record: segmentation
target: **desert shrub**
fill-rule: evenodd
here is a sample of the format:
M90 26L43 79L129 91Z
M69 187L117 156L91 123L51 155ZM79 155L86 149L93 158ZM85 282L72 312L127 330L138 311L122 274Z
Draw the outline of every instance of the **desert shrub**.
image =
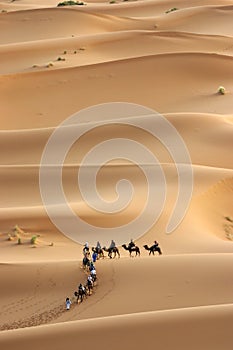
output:
M21 238L18 238L18 245L22 244Z
M57 61L65 61L67 59L60 57L59 58L58 56Z
M45 66L48 68L49 68L55 65L51 62L50 62Z
M87 4L82 1L78 1L68 0L69 1L65 1L58 3L57 7L66 6L81 5L85 5Z
M225 88L222 86L221 85L218 89L218 93L222 95L226 94L225 93Z
M30 243L34 245L35 243L36 245L36 241L38 236L37 235L33 235L31 238L31 239Z
M172 8L166 11L165 13L169 13L177 10L179 9L175 7L173 8Z
M114 0L110 0L109 3L111 4L115 4L117 2Z
M7 240L9 241L13 241L14 240L14 236L13 238L12 236L9 232Z

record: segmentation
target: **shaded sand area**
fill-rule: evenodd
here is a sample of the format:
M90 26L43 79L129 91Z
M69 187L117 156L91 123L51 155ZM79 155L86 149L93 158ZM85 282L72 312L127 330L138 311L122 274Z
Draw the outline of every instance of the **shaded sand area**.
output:
M9 349L75 349L89 345L99 349L105 347L130 349L153 348L181 350L232 350L233 294L233 91L233 26L233 3L229 0L184 0L92 1L79 6L57 7L58 0L23 0L11 1L1 0L0 5L0 190L0 349ZM71 208L84 221L99 228L109 228L108 243L112 240L111 229L132 221L142 212L147 196L147 183L141 167L149 173L157 168L146 161L138 164L118 158L104 164L89 164L82 168L88 180L92 172L100 167L96 179L96 185L101 196L108 201L116 200L116 183L123 178L130 180L135 191L131 202L120 212L109 214L97 211L85 203L77 183L77 176L84 156L99 143L116 137L133 140L145 146L157 158L166 178L167 190L165 205L156 223L135 242L141 249L141 257L129 258L129 253L119 246L121 258L98 260L96 264L98 280L92 294L81 304L76 304L73 294L80 282L85 282L87 274L82 267L82 246L65 237L51 222L42 203L39 184L40 161L45 145L57 126L70 116L84 108L106 102L123 102L141 104L160 113L174 126L185 142L191 158L194 181L191 201L184 219L171 235L164 233L177 199L178 173L171 155L160 141L144 130L128 125L140 121L142 128L154 125L154 117L146 114L120 117L96 115L89 118L80 118L78 124L67 127L71 130L75 127L78 134L87 126L94 127L72 145L65 158L62 176L64 193ZM152 245L155 238L160 244L163 255L149 256L143 245ZM57 215L63 217L64 211L63 204L56 201ZM69 313L65 308L65 299L68 295L73 301ZM187 172L191 164L182 163L178 166L182 173ZM51 164L51 178L55 179L56 164ZM225 95L217 93L220 86L225 88ZM160 190L156 180L152 185L153 190ZM157 210L158 203L155 197L152 209ZM86 191L92 199L92 185ZM129 241L133 233L129 232L125 242Z

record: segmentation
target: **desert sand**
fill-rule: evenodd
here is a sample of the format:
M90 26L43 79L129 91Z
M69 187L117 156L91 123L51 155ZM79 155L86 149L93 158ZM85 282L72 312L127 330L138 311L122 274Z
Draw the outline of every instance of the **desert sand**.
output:
M0 194L0 349L56 350L86 347L139 350L152 348L180 350L232 350L233 294L233 77L233 3L229 0L165 0L111 1L93 0L82 5L57 7L58 0L1 0L0 5ZM158 165L151 165L146 158L139 164L121 158L113 159L105 164L82 164L84 157L99 143L117 138L133 140L143 145L157 158L166 179L166 201L157 221L134 241L141 250L140 257L130 257L119 241L120 258L110 259L105 252L105 258L97 260L96 265L98 279L92 293L81 303L76 303L74 293L79 283L85 283L87 274L82 265L84 242L71 240L56 227L46 211L40 192L40 162L47 142L58 126L69 117L87 107L109 102L122 102L142 105L156 111L166 118L182 138L190 155L190 163L179 161L179 171L184 174L191 168L193 172L193 186L191 199L184 218L172 233L166 234L166 228L177 199L179 175L172 156L160 141L143 129L154 124L154 115L115 116L113 109L107 117L98 113L87 118L81 117L78 123L67 127L81 133L86 127L91 129L72 145L66 155L62 171L63 192L73 212L85 222L99 229L108 229L107 242L112 241L111 229L127 224L139 216L147 199L147 183L142 168L150 174ZM110 214L96 210L87 204L77 183L77 174L83 169L87 183L94 169L99 169L96 179L96 186L101 196L107 201L116 201L116 183L123 178L129 180L135 189L132 201L122 210ZM149 255L142 245L152 245L155 239L159 242L163 255ZM54 201L54 206L58 217L68 221L62 203ZM67 311L65 307L66 296L72 299L71 309ZM51 179L55 179L56 164L51 162ZM145 222L157 206L156 197ZM91 185L86 189L88 197L93 198ZM154 180L152 190L159 190L159 184ZM129 232L124 239L127 244L133 232ZM220 85L226 89L224 95L218 92ZM142 129L131 126L140 121ZM93 240L99 240L97 232Z

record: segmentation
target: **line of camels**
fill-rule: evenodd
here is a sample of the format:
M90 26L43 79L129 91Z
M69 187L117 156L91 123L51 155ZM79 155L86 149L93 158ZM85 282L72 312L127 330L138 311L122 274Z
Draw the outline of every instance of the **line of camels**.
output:
M92 251L97 253L99 259L100 257L104 258L104 252L105 250L108 254L109 258L115 258L116 256L120 257L120 253L118 247L107 248L104 246L103 248L93 247L92 246ZM132 252L133 254L134 252L135 256L140 256L140 248L137 246L132 246L124 244L121 247L130 252L129 253L130 257L133 257ZM157 252L160 254L158 255L162 255L162 253L161 248L157 245L155 244L149 247L148 245L144 245L142 246L146 249L145 250L149 251L149 255L153 254L153 255Z

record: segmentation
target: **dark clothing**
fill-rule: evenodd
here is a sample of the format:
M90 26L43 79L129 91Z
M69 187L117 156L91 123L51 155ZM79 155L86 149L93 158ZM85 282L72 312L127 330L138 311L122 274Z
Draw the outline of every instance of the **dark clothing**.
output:
M131 241L128 245L129 248L131 248L135 247L135 243Z

